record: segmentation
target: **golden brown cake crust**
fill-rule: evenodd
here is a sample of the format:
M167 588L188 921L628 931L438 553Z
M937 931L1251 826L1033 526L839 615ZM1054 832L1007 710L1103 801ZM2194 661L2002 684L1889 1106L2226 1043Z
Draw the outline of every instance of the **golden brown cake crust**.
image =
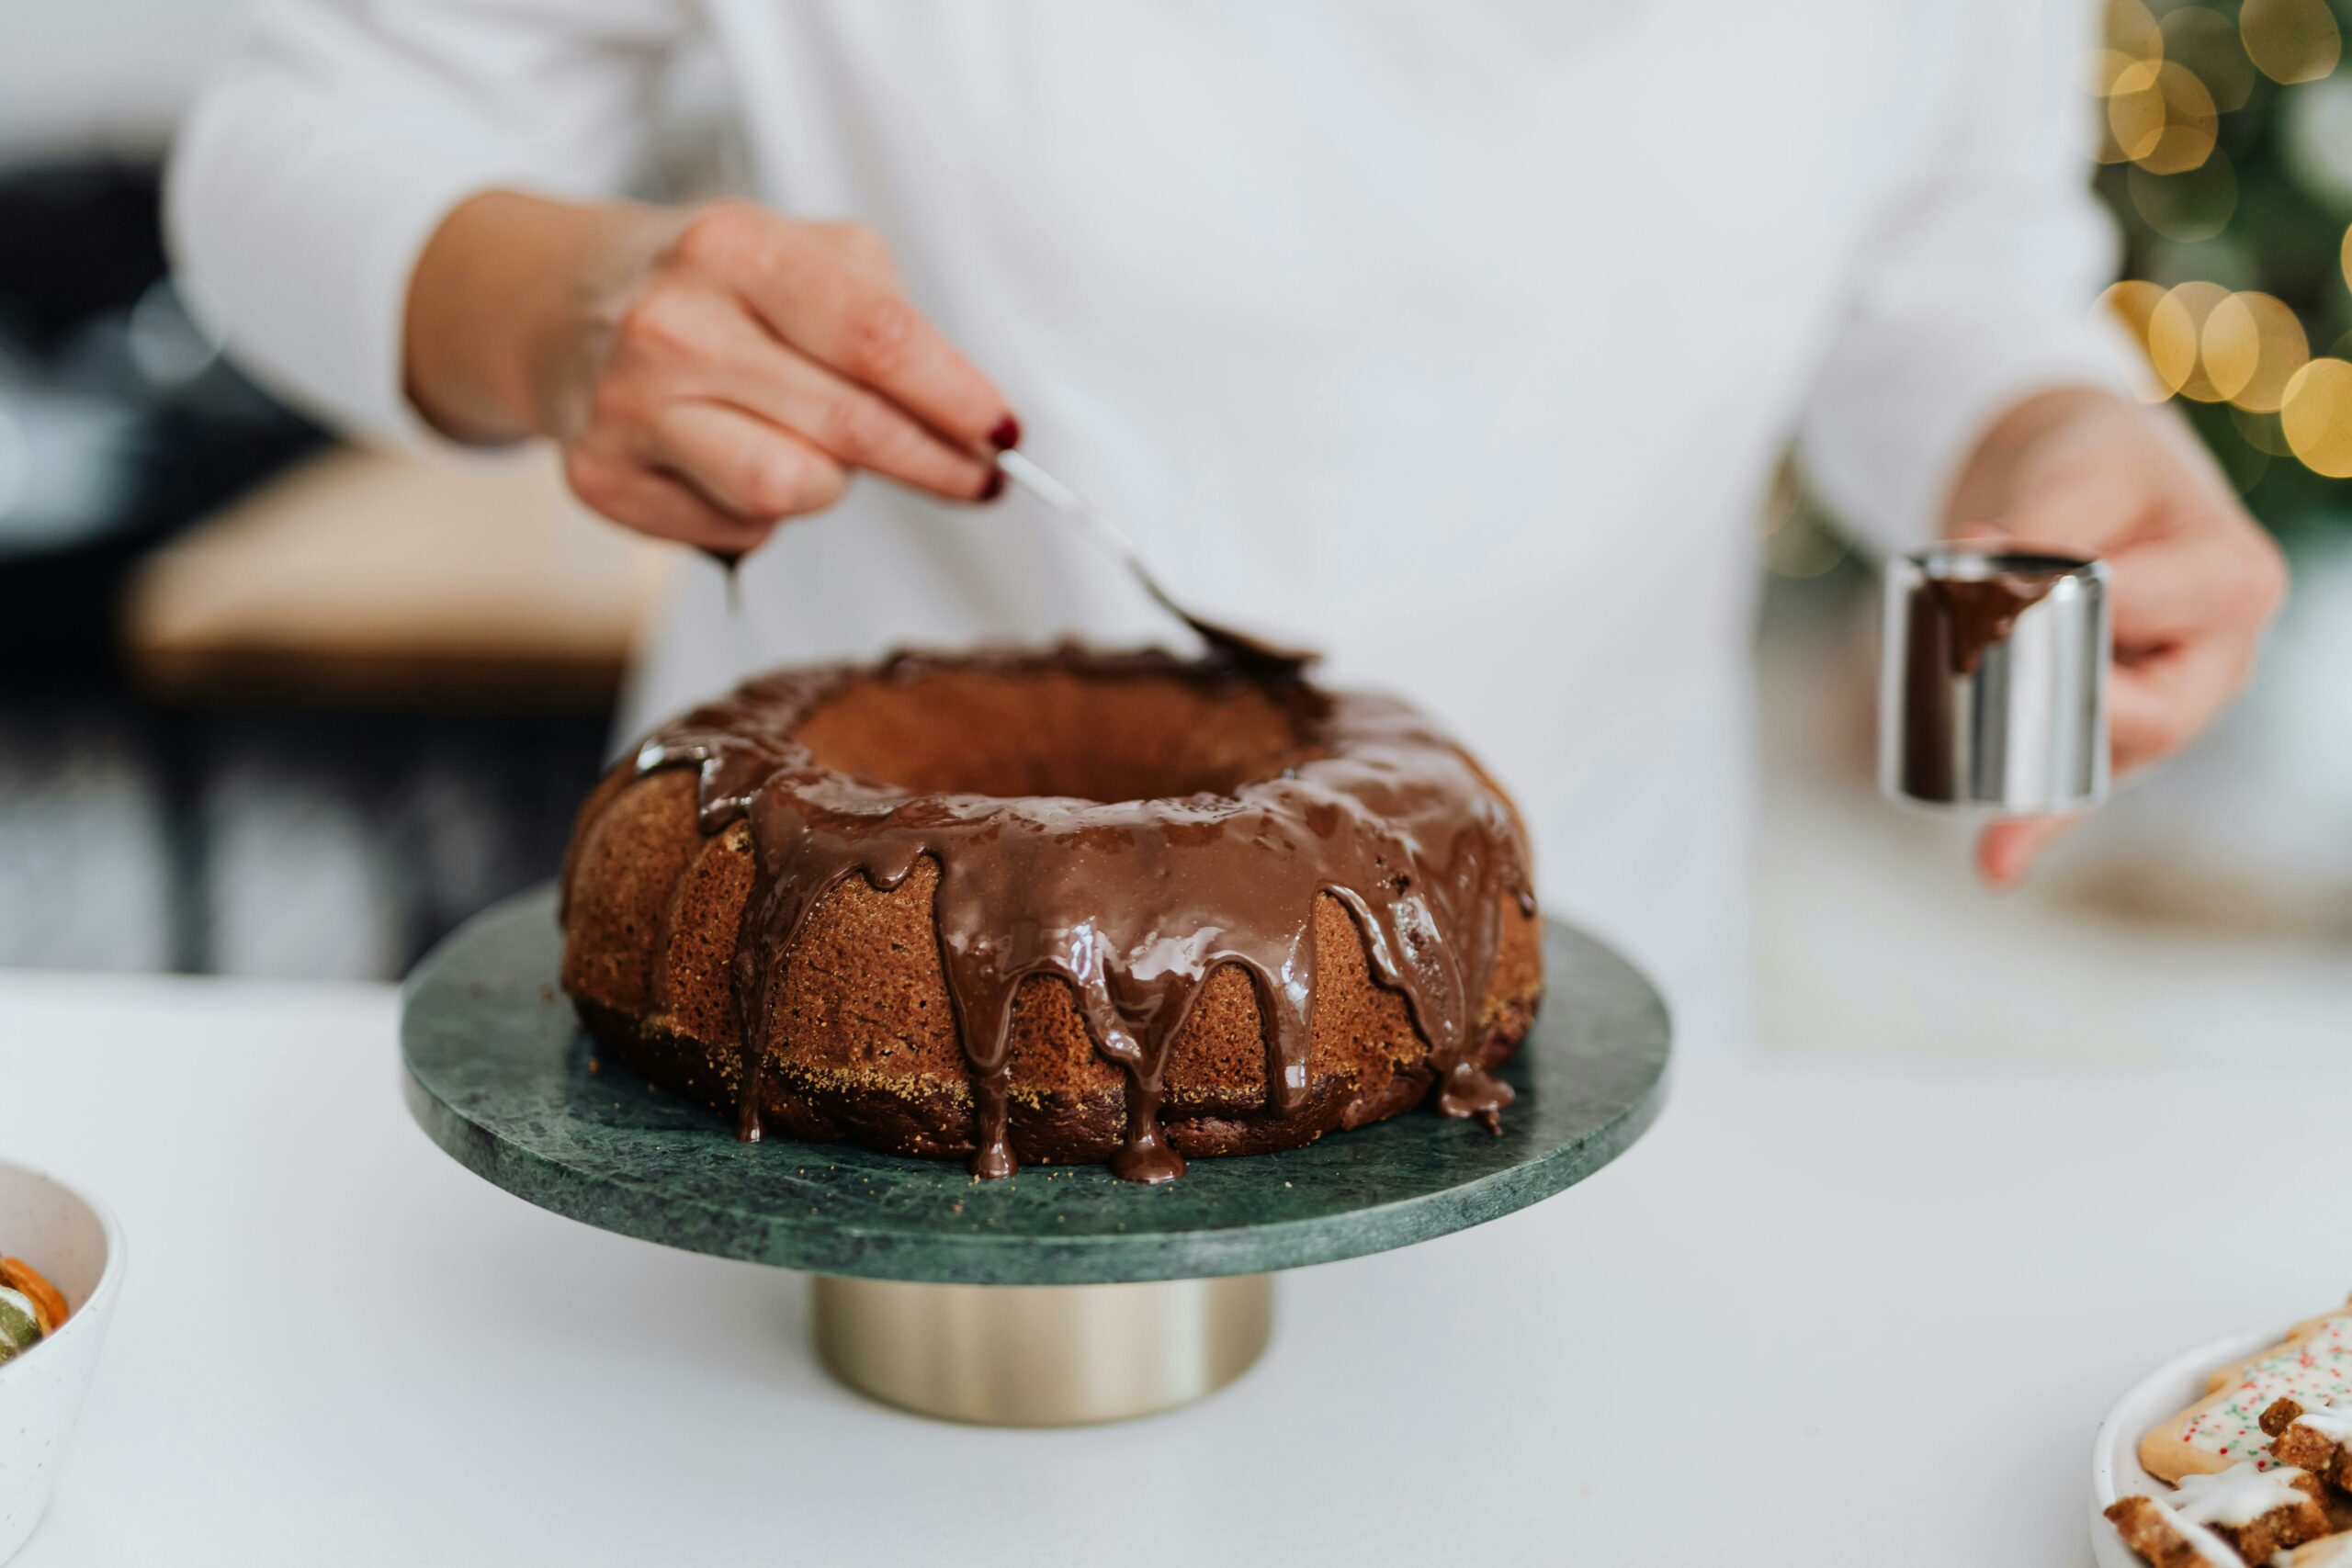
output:
M747 1077L756 1078L755 1125L804 1140L848 1138L890 1153L983 1156L990 1141L976 1053L962 1026L941 931L943 860L966 852L956 838L912 857L898 878L846 874L814 890L766 963L760 962L776 876L762 874L758 810L716 811L709 752L673 741L616 767L583 808L566 868L564 985L600 1046L651 1079L718 1108L739 1108ZM826 694L797 713L788 736L833 780L887 778L904 792L1121 801L1171 809L1115 817L1184 835L1204 818L1174 807L1250 794L1256 779L1330 773L1331 732L1298 717L1306 696L1212 666L1064 651L1054 655L891 662L870 671L829 671ZM1507 863L1449 870L1490 912L1439 936L1489 951L1448 953L1479 985L1462 1010L1453 1063L1427 1037L1408 988L1385 981L1367 946L1366 888L1338 886L1301 896L1293 920L1310 979L1291 1057L1261 979L1238 962L1205 964L1154 1072L1156 1131L1182 1156L1266 1152L1382 1119L1424 1100L1442 1075L1459 1089L1507 1057L1526 1032L1541 994L1540 922L1526 894L1523 842L1506 800L1458 750L1412 730L1411 744L1445 746L1444 788L1485 796L1464 802L1465 822L1500 821L1508 831L1462 832L1445 849ZM1107 1055L1076 984L1061 972L1016 976L1002 1044L1001 1142L1020 1161L1116 1161L1136 1142L1137 1072ZM765 1048L747 1051L736 1013L747 1000ZM1427 857L1389 880L1435 879Z

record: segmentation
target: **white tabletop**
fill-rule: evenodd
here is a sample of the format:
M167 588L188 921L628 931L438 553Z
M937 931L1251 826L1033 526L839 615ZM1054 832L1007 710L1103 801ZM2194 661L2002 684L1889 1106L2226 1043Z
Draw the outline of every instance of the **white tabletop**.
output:
M390 988L0 976L0 1153L46 1165L107 1197L129 1233L128 1289L55 1505L22 1568L225 1564L1118 1563L1607 1562L2083 1564L2093 1427L2116 1393L2160 1359L2223 1331L2307 1315L2352 1288L2343 1223L2352 1075L1860 1066L1783 1058L1681 1070L1661 1125L1618 1166L1534 1210L1457 1236L1285 1279L1274 1345L1241 1383L1189 1410L1107 1429L975 1431L891 1413L836 1388L810 1362L796 1279L617 1237L537 1212L460 1170L410 1125L400 1101Z

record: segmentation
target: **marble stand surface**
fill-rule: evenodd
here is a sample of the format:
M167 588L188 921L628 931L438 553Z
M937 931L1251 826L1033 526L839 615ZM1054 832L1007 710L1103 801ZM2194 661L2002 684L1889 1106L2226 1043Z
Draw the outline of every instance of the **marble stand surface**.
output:
M1519 1093L1496 1136L1476 1123L1414 1111L1296 1150L1251 1157L1194 1160L1182 1179L1153 1188L1118 1180L1101 1167L1029 1168L1006 1181L977 1182L959 1162L894 1157L843 1145L736 1142L730 1119L651 1086L615 1062L591 1071L591 1047L555 983L560 946L551 890L513 898L467 924L422 964L405 987L401 1036L409 1108L432 1139L470 1169L528 1201L606 1230L724 1257L839 1275L937 1282L1050 1284L1182 1279L1293 1269L1407 1246L1490 1220L1561 1191L1620 1156L1649 1125L1659 1107L1670 1032L1662 1001L1642 976L1597 942L1555 922L1546 926L1547 995L1534 1029L1502 1075Z

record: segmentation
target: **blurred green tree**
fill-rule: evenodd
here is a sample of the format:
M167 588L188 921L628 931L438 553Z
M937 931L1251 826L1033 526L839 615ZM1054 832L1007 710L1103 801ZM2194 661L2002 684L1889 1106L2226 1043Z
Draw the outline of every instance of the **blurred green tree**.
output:
M2341 68L2347 5L2323 0L2107 0L2103 47L2085 63L2102 129L2096 186L2115 212L2125 234L2124 278L2103 299L2141 345L2150 367L2149 398L2177 400L2260 517L2284 534L2352 516L2352 289L2346 283L2352 262L2352 72Z

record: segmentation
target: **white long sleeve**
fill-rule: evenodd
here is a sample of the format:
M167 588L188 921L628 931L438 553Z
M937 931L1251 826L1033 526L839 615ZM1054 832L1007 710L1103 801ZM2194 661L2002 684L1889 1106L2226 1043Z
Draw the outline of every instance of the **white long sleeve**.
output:
M2094 299L2114 274L2114 228L2089 188L2091 101L2079 84L2080 61L2094 40L2095 8L2041 0L2008 0L1953 8L1964 31L1958 67L1939 75L1952 101L1936 161L1900 188L1877 230L1861 249L1845 319L1826 354L1804 416L1800 446L1812 484L1845 523L1885 548L1909 548L1933 536L1960 463L2002 412L2035 391L2080 383L2124 389L2114 342L2091 321Z
M657 69L691 17L670 0L279 0L259 14L240 51L200 98L175 146L166 197L167 226L177 265L198 310L225 330L241 361L283 394L354 432L401 442L430 440L402 392L401 340L408 281L420 251L440 220L463 196L500 184L558 193L609 192L632 169Z
M1737 1033L1753 519L1800 417L1815 473L1838 505L1890 544L1929 529L1956 457L2002 404L2040 386L2109 377L2085 316L2109 255L2075 128L2086 106L2068 72L2091 28L2091 0L1781 0L1585 6L1513 0L1417 6L1195 0L1178 6L1013 0L305 0L273 14L190 127L171 197L183 258L228 311L239 350L350 425L413 430L399 388L399 322L414 254L450 202L502 179L570 190L610 185L628 163L653 65L680 29L706 30L732 82L751 189L791 211L872 222L896 251L913 300L1006 391L1037 457L1122 522L1181 595L1327 649L1335 679L1397 687L1440 711L1516 791L1538 847L1546 905L1609 934L1665 980L1684 1048ZM861 482L825 517L793 523L743 566L744 619L761 663L1075 633L1114 646L1172 634L1117 572L1016 497L984 512L940 508L889 484ZM716 571L691 562L638 682L639 719L701 696L739 671Z

